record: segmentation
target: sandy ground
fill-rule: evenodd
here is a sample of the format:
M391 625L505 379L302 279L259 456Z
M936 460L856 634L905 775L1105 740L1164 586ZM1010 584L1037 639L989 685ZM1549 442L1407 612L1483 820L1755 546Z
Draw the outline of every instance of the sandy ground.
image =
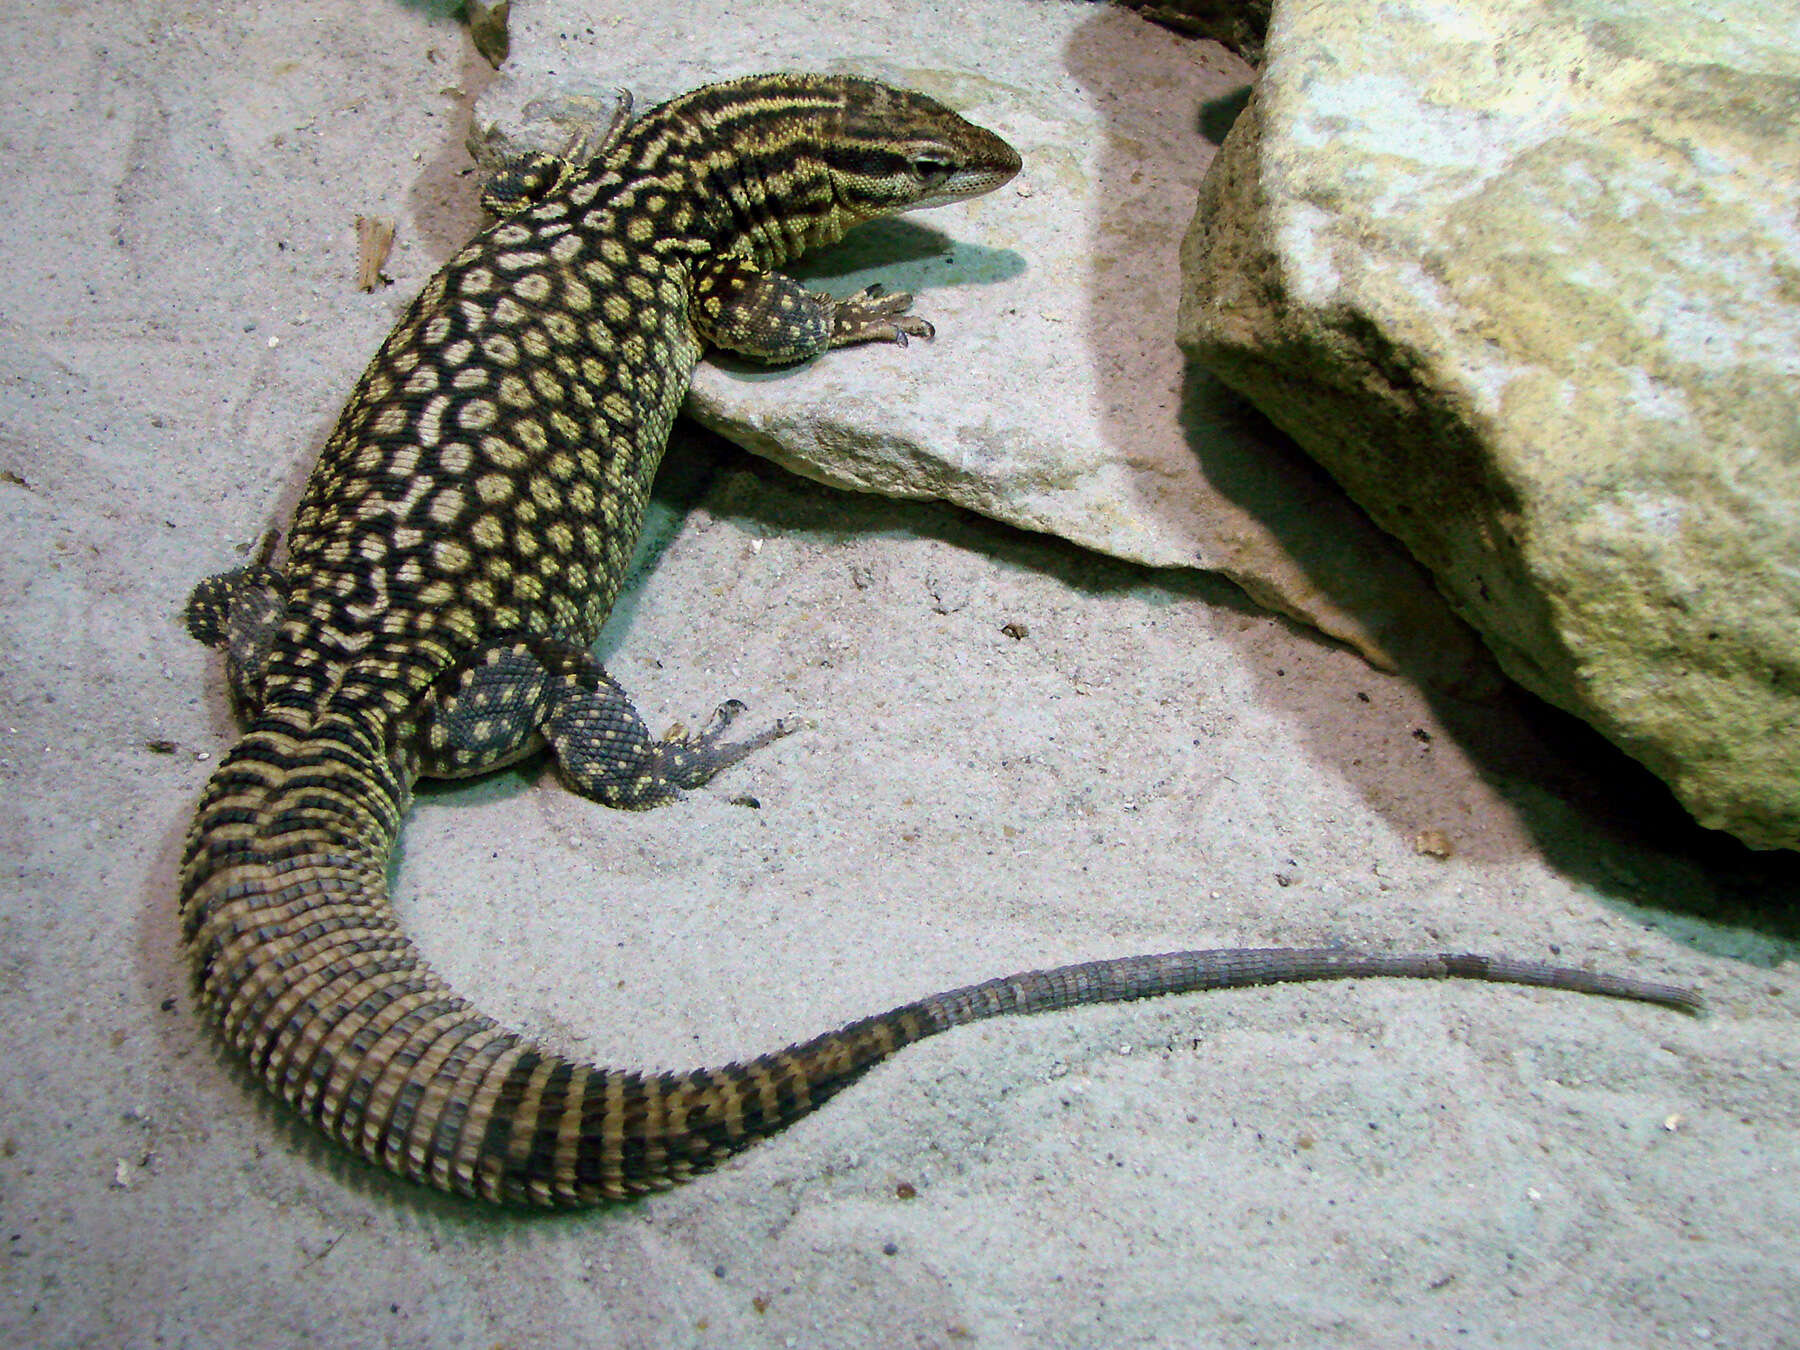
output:
M192 1011L174 939L172 872L194 797L231 735L220 668L175 622L192 582L231 564L290 504L341 399L403 302L479 220L462 144L470 98L491 75L453 24L427 5L13 5L0 22L11 87L0 117L8 214L0 279L0 736L0 1035L0 1342L8 1345L1185 1346L1800 1346L1800 981L1793 965L1800 866L1747 854L1684 823L1658 787L1579 727L1520 697L1472 706L1429 694L1252 608L1208 577L1148 574L944 509L833 494L696 435L675 447L635 583L599 648L654 724L702 716L724 695L814 723L675 807L620 817L565 793L539 765L423 795L405 834L397 901L432 959L494 1014L609 1062L682 1066L752 1053L931 989L1048 962L1179 946L1332 942L1502 950L1643 971L1706 988L1710 1018L1509 988L1379 983L1200 996L969 1029L917 1047L796 1128L682 1190L598 1213L550 1218L489 1213L391 1181L310 1136L224 1059ZM399 217L393 288L366 296L351 287L354 213ZM1432 830L1453 845L1447 860L1415 847Z

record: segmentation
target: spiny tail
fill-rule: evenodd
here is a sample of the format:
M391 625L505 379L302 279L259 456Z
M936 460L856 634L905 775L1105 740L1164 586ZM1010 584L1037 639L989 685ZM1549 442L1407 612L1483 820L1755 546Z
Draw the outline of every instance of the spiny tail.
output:
M183 862L182 918L200 1001L237 1052L292 1107L365 1158L413 1180L492 1201L552 1207L587 1205L669 1186L784 1128L906 1045L969 1021L1171 993L1288 981L1384 976L1479 979L1580 991L1698 1009L1699 999L1685 989L1528 962L1469 955L1388 956L1331 950L1198 951L1100 961L1008 976L922 999L747 1063L661 1076L608 1069L564 1058L500 1026L448 989L399 929L386 893L386 867L411 784L351 727L296 736L266 723L253 730L213 775Z

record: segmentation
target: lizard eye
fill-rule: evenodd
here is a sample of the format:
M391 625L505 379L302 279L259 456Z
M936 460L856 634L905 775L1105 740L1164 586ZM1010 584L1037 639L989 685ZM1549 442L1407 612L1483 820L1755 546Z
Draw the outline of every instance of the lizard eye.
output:
M944 160L928 156L921 156L913 160L912 165L913 172L924 183L933 186L947 181L955 172L956 166Z

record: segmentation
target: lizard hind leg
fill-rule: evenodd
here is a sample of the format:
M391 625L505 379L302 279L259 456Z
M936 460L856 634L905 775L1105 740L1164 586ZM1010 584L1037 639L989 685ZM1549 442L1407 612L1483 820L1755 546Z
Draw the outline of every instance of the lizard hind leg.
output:
M699 787L720 771L797 729L797 724L790 719L780 719L746 739L726 743L723 738L732 723L747 708L740 700L730 699L718 707L701 731L689 734L678 724L669 729L655 747L658 774L679 789Z
M570 667L561 677L545 732L564 778L573 790L612 807L642 809L673 800L684 790L699 787L723 769L798 728L784 719L743 740L727 742L724 735L745 705L734 699L722 704L703 728L691 734L678 725L654 741L625 691L584 651L585 668Z
M436 777L462 777L498 769L543 748L542 728L550 706L552 680L534 644L523 639L498 641L478 649L438 679L423 708L418 734L421 772Z
M497 642L475 653L442 680L427 706L419 737L422 771L438 776L462 776L500 767L549 744L566 784L582 795L614 808L641 809L675 799L682 790L700 786L720 770L796 728L784 721L741 741L725 742L724 735L743 705L734 700L722 705L704 729L689 735L679 727L654 740L627 694L588 651L552 638L521 638Z

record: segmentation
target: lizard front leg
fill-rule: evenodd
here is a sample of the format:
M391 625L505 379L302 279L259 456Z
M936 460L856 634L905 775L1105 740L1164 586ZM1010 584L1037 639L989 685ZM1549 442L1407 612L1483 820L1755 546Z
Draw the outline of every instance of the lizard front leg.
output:
M842 300L808 290L794 278L757 268L744 259L726 257L709 261L696 269L690 315L698 333L706 342L770 364L786 364L809 359L831 348L866 342L888 342L905 346L909 336L928 338L935 332L927 320L905 312L912 301L910 293L887 293L877 284Z

